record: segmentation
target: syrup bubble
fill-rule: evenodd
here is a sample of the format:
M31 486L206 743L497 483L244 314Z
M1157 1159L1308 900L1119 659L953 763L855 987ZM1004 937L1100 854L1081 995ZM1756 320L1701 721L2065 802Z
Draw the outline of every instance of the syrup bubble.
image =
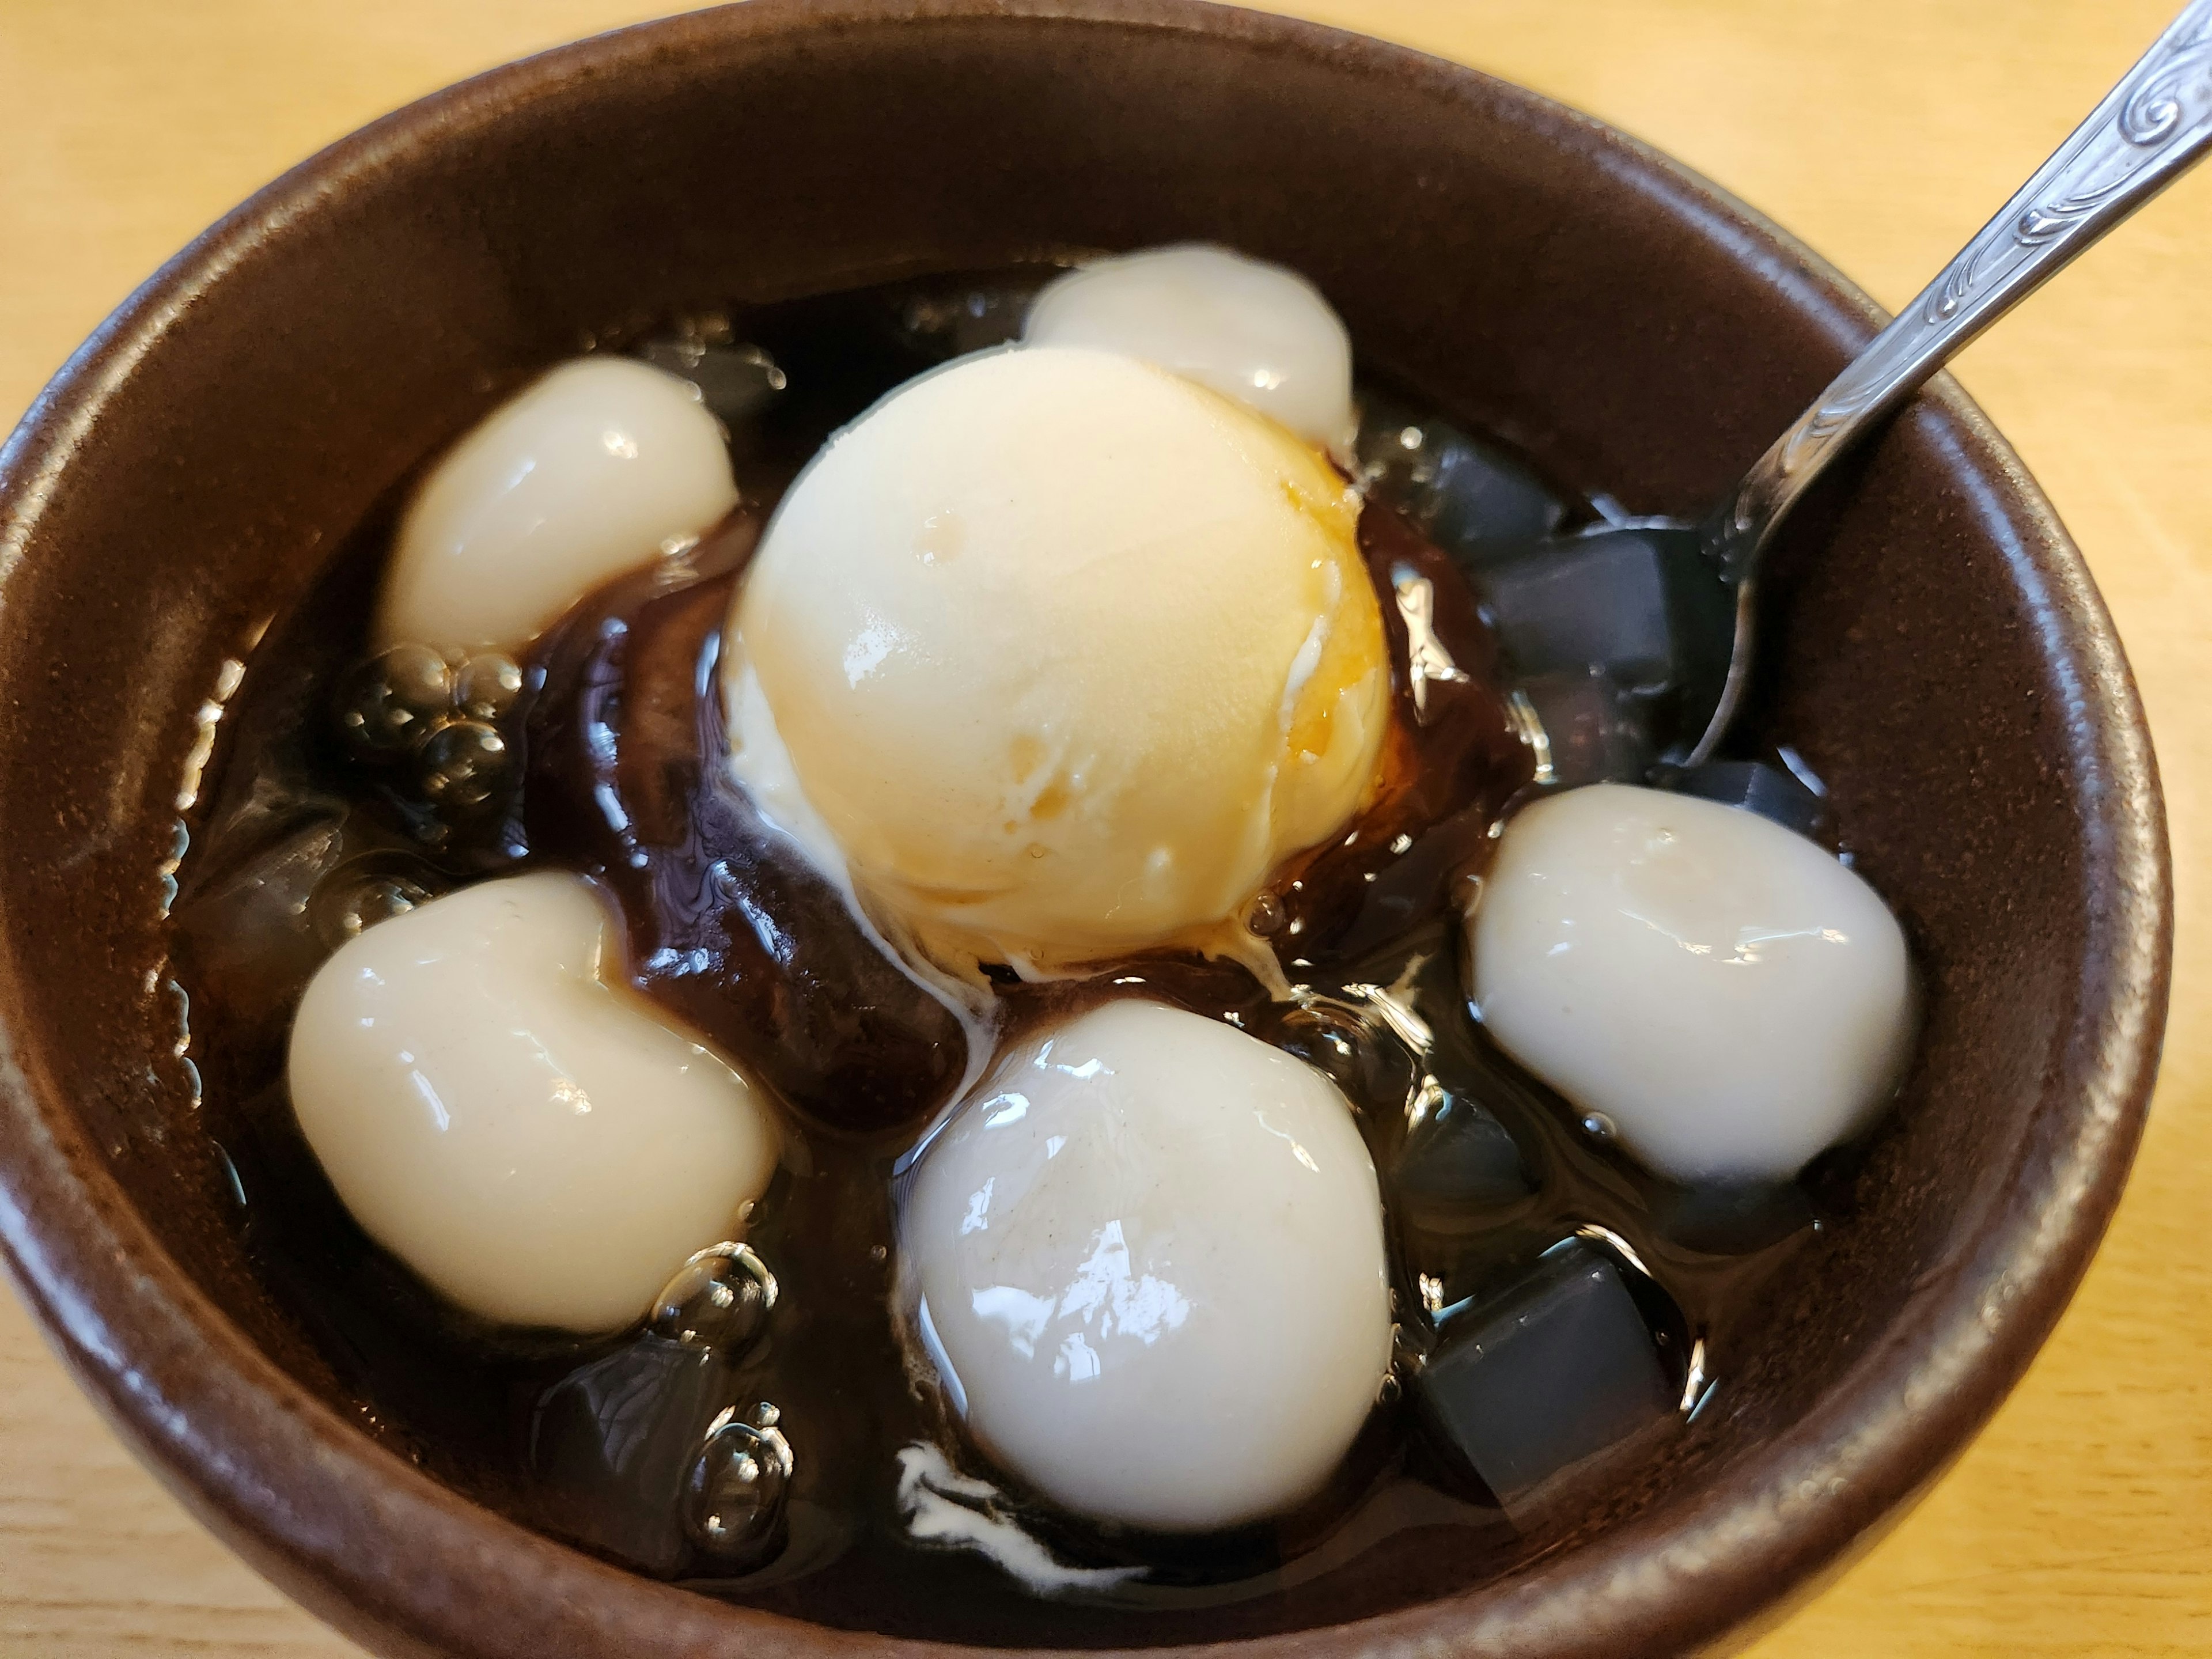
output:
M648 1329L654 1334L691 1346L712 1350L733 1361L757 1340L779 1295L775 1279L760 1256L744 1243L721 1243L695 1254L660 1291L650 1316Z
M711 1429L688 1472L683 1492L685 1530L697 1547L726 1566L749 1564L771 1547L778 1533L794 1462L790 1444L778 1426L781 1415L774 1405L761 1401L746 1419L726 1412Z

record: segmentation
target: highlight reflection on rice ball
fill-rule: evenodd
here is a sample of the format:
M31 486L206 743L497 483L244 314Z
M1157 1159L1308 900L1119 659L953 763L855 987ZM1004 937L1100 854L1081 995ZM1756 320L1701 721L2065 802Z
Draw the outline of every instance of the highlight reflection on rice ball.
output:
M1391 1316L1379 1194L1373 1164L1342 1095L1316 1069L1226 1024L1150 1001L1121 999L1050 1030L1016 1048L927 1149L900 1212L900 1246L921 1299L918 1316L977 1443L1027 1483L1078 1513L1152 1529L1198 1530L1231 1526L1291 1507L1328 1480L1366 1419L1390 1363Z

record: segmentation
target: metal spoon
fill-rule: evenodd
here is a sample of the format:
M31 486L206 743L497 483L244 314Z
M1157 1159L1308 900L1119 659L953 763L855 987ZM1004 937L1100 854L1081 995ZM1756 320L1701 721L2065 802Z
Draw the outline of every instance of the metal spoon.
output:
M1662 765L1686 768L1709 761L1740 708L1753 661L1758 566L1777 526L1826 468L1955 354L2212 148L2212 0L2191 0L2143 56L2036 173L1927 288L1887 325L1759 459L1696 534L1735 600L1733 644L1723 684L1692 693L1698 706L1717 697L1695 744L1670 750ZM1684 732L1697 729L1695 705L1680 723Z

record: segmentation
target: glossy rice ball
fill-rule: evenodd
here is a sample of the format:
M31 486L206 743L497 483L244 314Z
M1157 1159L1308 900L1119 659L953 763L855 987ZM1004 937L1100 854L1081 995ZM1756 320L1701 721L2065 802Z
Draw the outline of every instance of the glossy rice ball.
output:
M1582 1109L1609 1118L1627 1148L1656 1171L1680 1181L1740 1182L1790 1178L1813 1156L1863 1128L1893 1091L1910 1054L1914 1028L1911 969L1902 930L1870 885L1818 845L1760 815L1670 792L1606 784L1571 791L1532 805L1508 823L1472 921L1472 999L1476 1013L1501 1046Z
M362 1229L459 1306L494 1321L589 1332L615 1328L641 1316L692 1253L728 1237L770 1179L778 1157L778 1137L757 1092L727 1064L600 977L615 944L611 917L585 880L545 872L486 882L418 905L352 937L311 980L292 1029L287 1078L301 1128L339 1196Z
M1078 346L1115 351L1175 372L1249 405L1317 447L1349 456L1357 425L1352 397L1352 350L1346 327L1312 283L1295 271L1212 245L1194 243L1151 249L1095 262L1059 277L1039 294L1025 319L1024 337L1029 344Z
M436 463L423 480L400 523L374 625L380 645L416 641L442 647L519 649L597 586L703 534L737 505L738 495L720 428L690 384L631 358L592 356L556 367L487 416Z
M1377 1178L1348 1105L1329 1080L1306 1065L1224 1024L1146 1000L1116 1000L1023 1042L973 1094L927 1152L901 1209L898 1236L920 1328L974 1437L988 1454L1066 1510L1098 1520L1176 1532L1227 1528L1286 1510L1315 1492L1338 1467L1370 1413L1391 1360L1392 1322Z

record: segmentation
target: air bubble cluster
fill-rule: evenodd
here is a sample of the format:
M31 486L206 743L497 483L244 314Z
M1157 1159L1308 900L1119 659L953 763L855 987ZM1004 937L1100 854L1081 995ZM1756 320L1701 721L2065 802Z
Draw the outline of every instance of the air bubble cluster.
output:
M354 670L341 687L335 715L339 733L357 757L394 773L393 788L405 800L428 809L417 827L424 840L441 842L453 828L489 820L505 811L513 799L520 770L503 726L522 695L524 678L520 665L501 653L438 648L411 642L393 646Z
M796 1462L776 1405L760 1400L745 1409L726 1407L708 1423L683 1474L679 1508L683 1529L693 1546L722 1571L738 1571L760 1565L774 1553L782 1538L784 1510ZM744 1243L723 1242L695 1253L662 1289L647 1316L647 1340L695 1352L723 1375L732 1372L761 1339L778 1297L777 1281L762 1256Z

